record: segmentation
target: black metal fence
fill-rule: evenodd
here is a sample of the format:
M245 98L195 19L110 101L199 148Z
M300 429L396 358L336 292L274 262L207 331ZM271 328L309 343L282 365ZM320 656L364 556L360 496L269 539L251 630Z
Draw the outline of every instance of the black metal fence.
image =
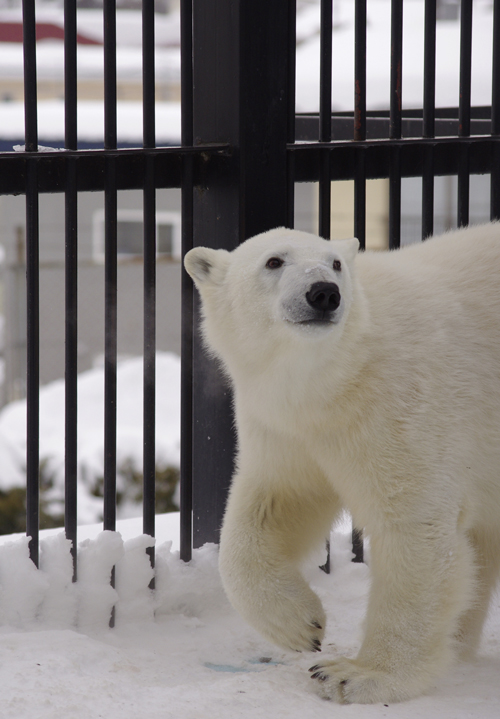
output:
M424 89L421 108L411 111L402 110L403 0L391 1L391 66L387 112L366 112L366 70L367 0L355 0L355 69L353 113L332 113L332 0L321 0L321 54L319 114L295 115L296 1L271 3L267 0L181 0L182 144L178 147L155 147L155 79L153 2L143 2L143 147L118 150L116 114L116 0L104 0L104 149L78 151L76 79L76 2L65 0L65 151L47 153L38 150L37 116L35 0L24 0L25 108L25 152L0 154L0 193L26 195L27 260L28 432L27 457L27 529L33 561L38 562L39 374L38 193L66 193L66 532L76 548L77 411L78 193L84 190L105 191L105 416L104 529L116 528L117 191L140 188L144 203L144 532L154 536L155 426L155 198L157 188L182 187L183 252L196 244L232 249L248 237L273 227L294 225L294 184L311 181L319 183L318 234L330 237L332 180L354 180L354 230L363 248L366 240L366 187L368 179L389 178L389 247L398 247L401 239L401 179L422 177L422 239L433 233L435 176L458 175L457 225L468 223L470 174L491 173L491 219L500 218L500 0L493 0L493 75L491 107L471 108L471 56L472 0L461 0L460 91L456 109L435 109L437 0L425 0ZM230 393L216 366L204 353L196 330L200 310L189 279L184 273L182 334L181 558L189 560L192 548L217 539L232 470L235 443Z

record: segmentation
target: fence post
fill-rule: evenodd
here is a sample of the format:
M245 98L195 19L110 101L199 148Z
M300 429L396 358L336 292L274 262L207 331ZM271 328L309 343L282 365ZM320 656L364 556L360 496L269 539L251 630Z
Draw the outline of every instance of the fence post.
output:
M248 237L273 227L287 224L288 198L286 164L286 143L289 118L288 69L289 12L295 12L294 3L271 3L267 0L206 0L193 3L193 73L194 77L193 116L194 143L228 142L233 147L224 172L217 171L217 162L206 161L196 182L194 195L193 224L194 244L231 250ZM193 379L193 546L198 547L207 542L217 542L233 466L235 441L230 390L215 363L205 355L197 332L194 339ZM199 321L199 305L195 309L195 327Z

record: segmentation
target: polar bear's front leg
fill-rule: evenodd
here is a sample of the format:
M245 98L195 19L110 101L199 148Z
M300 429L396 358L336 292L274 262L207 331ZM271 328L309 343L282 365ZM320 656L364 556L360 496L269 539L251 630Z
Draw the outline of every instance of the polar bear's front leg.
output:
M341 658L328 662L321 662L311 668L312 677L317 680L318 691L322 696L344 703L370 703L402 701L416 696L426 690L449 664L453 656L454 637L460 616L470 605L474 587L473 553L464 534L441 526L439 522L409 524L399 529L386 528L382 536L371 538L371 566L373 578L367 617L365 638L357 658L353 660Z
M221 536L219 566L225 590L232 604L242 616L269 640L285 649L319 651L324 633L326 619L320 600L304 580L299 570L300 562L314 546L325 540L339 508L339 501L313 462L307 462L290 447L287 452L276 453L281 458L277 464L268 455L265 447L276 446L277 438L263 444L250 455L245 452L239 459L240 468L233 480ZM251 455L252 461L245 461Z

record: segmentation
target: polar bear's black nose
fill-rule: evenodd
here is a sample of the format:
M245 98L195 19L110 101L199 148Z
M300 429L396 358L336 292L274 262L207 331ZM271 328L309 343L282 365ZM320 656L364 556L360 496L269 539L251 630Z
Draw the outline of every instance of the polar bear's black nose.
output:
M312 284L306 295L307 302L315 309L328 312L333 312L339 307L341 299L340 292L337 284L328 282L317 282Z

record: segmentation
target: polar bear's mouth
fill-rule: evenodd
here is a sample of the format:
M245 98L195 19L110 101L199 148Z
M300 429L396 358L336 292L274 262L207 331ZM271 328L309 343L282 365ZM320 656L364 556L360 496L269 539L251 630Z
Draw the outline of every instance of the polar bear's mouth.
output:
M343 304L340 290L337 284L332 282L317 281L305 288L302 293L291 295L282 305L283 318L289 323L296 326L306 328L330 328L339 323L343 313L342 308Z
M333 313L323 317L315 316L317 317L304 317L295 319L291 318L286 318L287 323L297 327L308 329L330 329L337 325L340 319L340 313Z
M343 313L342 306L333 312L323 311L325 312L313 312L310 307L299 306L283 307L282 318L286 323L297 327L308 328L332 328L340 322Z
M328 326L326 325L336 324L336 320L334 315L331 315L327 317L316 317L302 320L296 323L298 324L305 325L323 325Z

